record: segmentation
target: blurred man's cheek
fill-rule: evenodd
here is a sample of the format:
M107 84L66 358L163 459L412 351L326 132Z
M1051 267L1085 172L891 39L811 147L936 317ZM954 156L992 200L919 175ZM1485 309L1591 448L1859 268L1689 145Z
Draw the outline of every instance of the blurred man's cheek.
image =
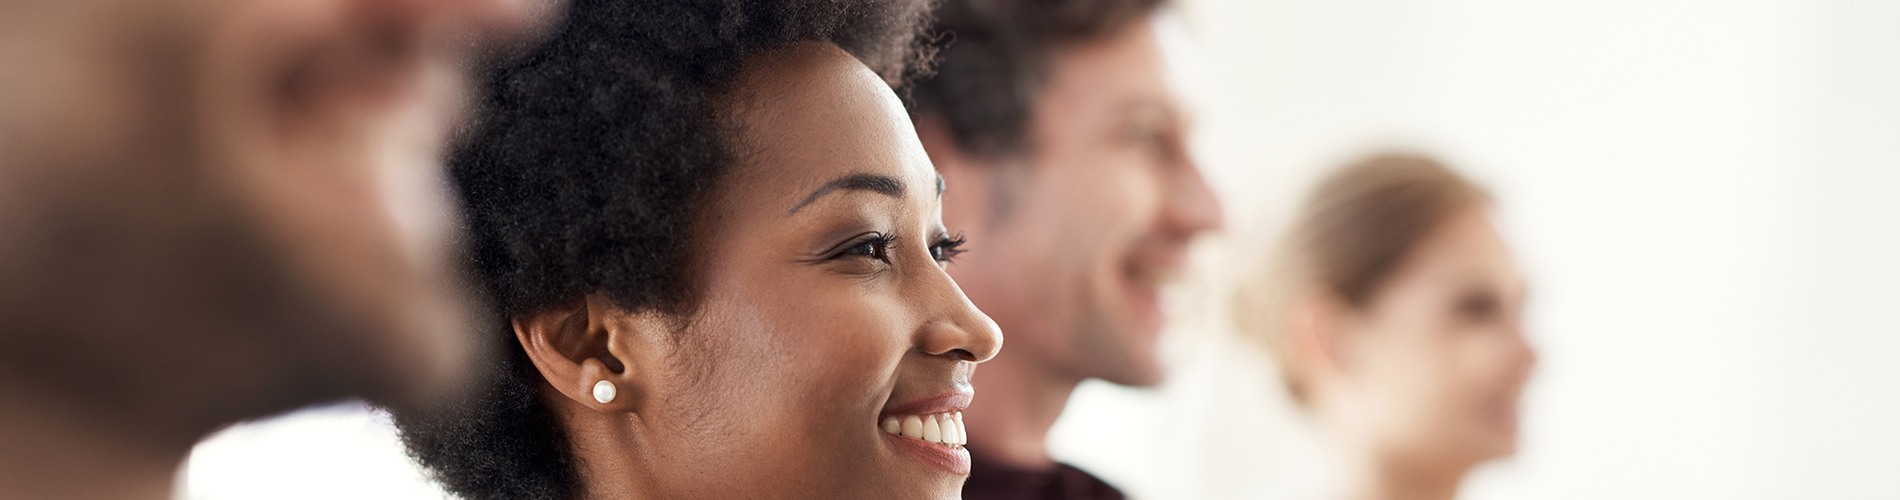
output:
M376 152L372 167L380 193L380 201L405 257L413 265L426 267L441 259L450 239L450 229L457 210L445 181L444 152L450 123L462 117L462 89L453 68L437 65L430 68L422 94L414 105L396 111L381 127L381 132L372 138Z

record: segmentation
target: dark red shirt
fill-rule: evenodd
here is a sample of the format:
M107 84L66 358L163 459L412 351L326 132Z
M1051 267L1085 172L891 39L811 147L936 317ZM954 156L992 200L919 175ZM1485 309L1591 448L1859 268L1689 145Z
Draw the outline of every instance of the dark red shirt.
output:
M1103 481L1077 468L1058 462L1051 468L1040 470L1022 469L989 462L971 450L971 474L963 489L963 499L968 500L1122 500L1126 498L1120 491Z

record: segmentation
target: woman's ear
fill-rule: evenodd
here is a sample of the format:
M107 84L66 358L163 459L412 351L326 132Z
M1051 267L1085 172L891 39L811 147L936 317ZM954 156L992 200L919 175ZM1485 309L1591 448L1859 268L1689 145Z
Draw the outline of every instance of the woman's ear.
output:
M580 297L568 304L517 317L512 322L518 341L546 382L565 397L583 406L600 411L619 411L638 412L643 395L641 362L628 355L639 350L633 345L653 332L633 331L646 327L645 322L623 321L630 314L615 305L601 293Z
M1312 391L1312 386L1336 379L1352 369L1346 338L1346 316L1352 310L1340 300L1325 293L1309 293L1294 301L1288 310L1285 339L1287 370L1304 391Z

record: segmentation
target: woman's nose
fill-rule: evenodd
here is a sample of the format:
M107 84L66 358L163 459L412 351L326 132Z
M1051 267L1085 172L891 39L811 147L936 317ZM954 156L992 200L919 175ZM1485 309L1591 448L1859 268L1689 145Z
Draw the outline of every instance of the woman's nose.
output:
M966 361L981 362L992 358L999 350L1003 341L1002 334L996 323L974 305L947 274L939 270L929 280L929 293L924 303L926 320L918 338L919 346L924 352L933 355L944 355Z
M1521 320L1512 323L1512 348L1521 370L1527 373L1533 370L1537 364L1540 356L1535 346L1531 344Z

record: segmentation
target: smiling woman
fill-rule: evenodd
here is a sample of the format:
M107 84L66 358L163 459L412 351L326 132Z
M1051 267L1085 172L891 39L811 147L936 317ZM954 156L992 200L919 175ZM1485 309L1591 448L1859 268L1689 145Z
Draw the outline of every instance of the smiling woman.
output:
M940 223L941 184L891 87L917 68L922 2L582 2L574 4L560 33L527 58L490 76L488 102L451 166L470 218L471 261L495 307L487 337L506 343L508 355L486 375L499 380L495 389L446 413L396 415L407 446L449 490L465 498L955 498L969 468L960 413L973 397L968 379L976 363L992 357L1002 341L994 324L971 305L943 269L961 242Z
M1490 195L1433 158L1408 155L1380 155L1344 167L1326 178L1307 200L1272 260L1248 283L1237 305L1243 327L1265 344L1282 371L1289 393L1335 441L1342 479L1340 498L1375 499L1455 499L1468 471L1481 463L1510 455L1517 451L1518 401L1537 356L1526 339L1522 319L1526 285L1514 255L1492 222Z

